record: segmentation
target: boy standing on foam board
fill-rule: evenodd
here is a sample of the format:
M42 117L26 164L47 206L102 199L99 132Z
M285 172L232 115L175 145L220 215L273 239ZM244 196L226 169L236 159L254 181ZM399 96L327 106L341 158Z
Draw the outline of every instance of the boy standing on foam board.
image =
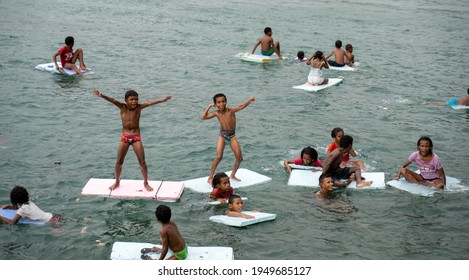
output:
M132 146L138 160L142 173L144 181L144 186L147 191L153 191L153 189L148 182L148 172L144 152L144 148L141 140L139 124L141 110L149 106L168 101L172 97L167 95L164 99L158 100L152 100L142 103L143 104L138 103L138 94L133 90L127 91L125 95L125 103L122 103L113 98L106 96L96 89L93 89L93 94L106 100L114 104L119 108L122 122L122 134L118 148L118 153L115 168L115 183L108 189L113 190L119 187L120 183L120 177L124 160L130 146Z
M240 146L235 134L236 124L236 118L235 113L245 108L250 104L256 100L252 95L249 100L238 106L233 108L226 107L227 103L227 99L225 95L221 93L214 95L213 99L214 103L209 104L202 114L200 119L207 120L217 116L220 123L220 131L216 148L216 156L213 162L208 179L208 183L212 184L214 173L223 156L225 144L229 144L236 158L230 178L236 181L241 181L235 175L239 167L242 160L243 160ZM208 111L213 107L217 107L217 110L209 114Z
M274 53L276 53L279 58L279 59L283 60L283 58L280 53L280 46L279 41L274 41L272 37L273 32L271 28L267 26L264 30L265 35L257 42L253 48L252 53L253 54L258 46L261 45L261 54L265 56L270 56Z

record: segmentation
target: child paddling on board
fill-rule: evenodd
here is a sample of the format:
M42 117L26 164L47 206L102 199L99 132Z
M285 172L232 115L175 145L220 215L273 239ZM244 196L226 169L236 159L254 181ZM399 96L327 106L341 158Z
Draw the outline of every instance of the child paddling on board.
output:
M65 46L61 47L52 57L56 68L60 73L65 74L64 70L62 68L65 68L74 70L78 76L83 76L82 70L85 71L91 70L87 68L84 63L84 57L83 50L79 47L74 53L73 49L74 43L74 39L71 35L65 38ZM56 57L60 56L61 67L59 68ZM75 64L78 59L79 61L79 69Z

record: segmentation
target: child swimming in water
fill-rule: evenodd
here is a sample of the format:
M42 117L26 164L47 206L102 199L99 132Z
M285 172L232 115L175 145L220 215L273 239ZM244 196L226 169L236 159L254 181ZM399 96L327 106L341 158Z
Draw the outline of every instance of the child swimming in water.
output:
M313 148L308 146L304 148L301 152L301 156L298 158L293 159L284 161L284 165L288 172L291 173L291 168L289 164L301 165L308 166L322 167L322 162L318 159L318 155L317 151ZM312 168L313 172L317 171L319 170Z
M218 201L222 204L225 204L229 198L233 195L233 189L231 186L229 177L223 172L219 172L221 173L218 173L214 176L212 184L213 190L210 195L210 199Z
M16 214L12 220L10 220L0 216L0 219L3 223L12 224L10 225L17 224L20 219L23 218L31 220L37 220L47 222L56 223L61 222L62 218L61 215L42 211L38 206L29 199L29 194L25 188L20 186L15 186L12 190L10 194L10 198L12 205L4 205L0 207L3 209L12 209L17 210Z
M228 208L225 212L226 215L232 217L240 217L248 219L254 219L255 217L251 215L249 215L242 213L244 204L243 201L240 196L234 194L229 198L228 203ZM252 210L252 212L260 212L257 210Z
M433 147L432 140L428 137L423 136L417 141L417 147L418 151L412 153L409 157L399 169L398 173L394 180L398 180L402 174L407 181L433 188L443 189L446 184L446 179L445 172L438 156L432 151ZM413 162L419 167L420 174L406 168L406 167Z

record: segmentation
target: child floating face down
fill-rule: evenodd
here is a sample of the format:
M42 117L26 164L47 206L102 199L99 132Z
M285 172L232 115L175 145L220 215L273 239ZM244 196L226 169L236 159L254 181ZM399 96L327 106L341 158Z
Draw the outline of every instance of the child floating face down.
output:
M228 208L225 212L226 215L232 217L239 217L249 219L254 219L255 217L254 216L243 213L243 207L244 203L242 199L239 195L234 194L229 198L228 203ZM259 210L252 210L252 212L259 212Z
M300 157L295 159L287 160L284 161L284 166L289 173L291 173L291 168L289 164L302 165L307 166L322 167L322 162L318 159L318 155L317 151L313 148L308 146L304 148L301 152ZM312 171L315 172L319 170L313 168Z
M12 209L17 210L16 215L10 220L0 216L0 220L4 223L11 224L17 224L21 218L39 221L50 222L56 225L62 222L62 218L61 215L42 211L38 206L29 199L29 194L27 190L23 187L19 186L15 186L12 190L10 194L11 205L4 205L0 207L3 209Z

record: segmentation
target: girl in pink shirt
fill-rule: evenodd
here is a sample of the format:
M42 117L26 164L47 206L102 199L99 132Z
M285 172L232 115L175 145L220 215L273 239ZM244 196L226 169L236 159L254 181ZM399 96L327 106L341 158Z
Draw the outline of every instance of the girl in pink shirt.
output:
M434 153L432 151L433 146L432 141L429 137L422 137L418 140L417 145L418 151L411 154L409 157L399 169L397 176L393 179L398 180L402 174L406 180L412 183L420 184L429 187L443 189L446 183L446 178L444 170L438 156ZM405 167L414 162L419 168L420 173L417 173Z

